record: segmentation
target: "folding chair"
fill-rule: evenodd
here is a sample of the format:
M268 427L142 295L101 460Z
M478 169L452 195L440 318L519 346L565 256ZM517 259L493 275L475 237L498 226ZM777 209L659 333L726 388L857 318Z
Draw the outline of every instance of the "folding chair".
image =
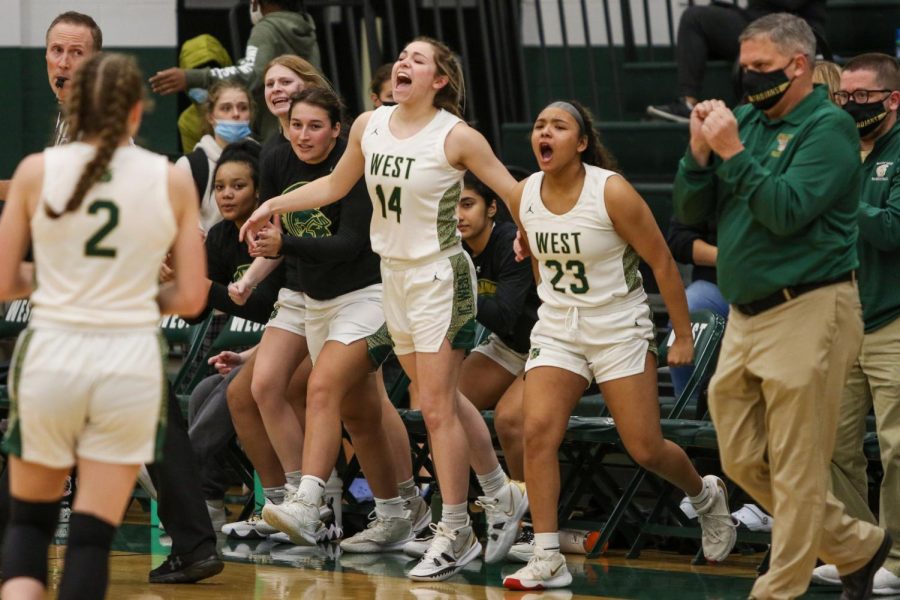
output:
M170 378L174 394L183 394L189 391L188 384L192 381L191 377L196 373L196 369L202 367L198 363L204 341L212 320L212 315L197 324L192 325L175 315L164 316L160 321L160 330L170 348L174 346L179 346L185 349L181 365L176 374Z
M636 494L646 479L658 498L663 499L664 485L654 477L647 480L647 472L629 460L625 466L632 469L633 473L625 485L620 485L609 469L623 467L604 460L610 454L626 454L612 419L605 417L572 417L561 450L562 455L571 465L570 474L561 485L560 508L560 524L575 523L569 516L576 510L580 498L586 494L593 494L610 499L614 507L604 523L579 521L579 525L599 529L601 535L590 554L591 558L599 555L612 536L623 523L623 519L628 513L637 523L645 520L642 510L635 503ZM694 400L714 369L725 327L725 319L708 311L700 311L691 314L695 353L694 360L695 368L685 387L666 416L667 419L677 419L682 416L690 401ZM670 331L659 350L659 366L665 366L668 350L675 338ZM640 536L643 528L635 533Z
M25 299L11 301L6 311L2 315L2 319L0 319L0 339L4 339L16 337L27 325L30 318L31 308L29 301ZM0 408L5 409L9 408L9 398L7 385L0 385Z

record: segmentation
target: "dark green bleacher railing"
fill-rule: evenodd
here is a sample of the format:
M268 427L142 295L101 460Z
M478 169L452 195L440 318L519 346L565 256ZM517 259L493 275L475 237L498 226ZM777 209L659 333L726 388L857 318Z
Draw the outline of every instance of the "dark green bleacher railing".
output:
M641 54L635 42L635 21L627 0L543 0L529 4L516 0L306 0L300 3L316 20L324 71L345 98L351 113L363 111L367 91L361 88L362 75L395 58L405 42L417 36L428 35L445 42L459 54L467 85L466 117L501 151L501 127L504 123L532 121L537 104L563 96L578 98L597 111L602 107L606 117L623 118L621 66L628 56ZM247 34L246 0L232 8L230 21L233 39ZM670 38L674 39L674 4L683 0L665 0ZM645 3L642 27L650 31L650 6L658 6L656 0ZM523 40L523 31L527 31L528 40ZM243 45L233 42L235 50Z

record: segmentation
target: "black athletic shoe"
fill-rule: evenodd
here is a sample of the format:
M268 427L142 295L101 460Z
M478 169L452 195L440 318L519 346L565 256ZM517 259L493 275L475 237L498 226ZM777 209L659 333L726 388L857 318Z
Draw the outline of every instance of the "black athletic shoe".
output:
M672 103L664 105L652 105L647 107L646 111L649 116L678 123L689 123L692 107L686 102L684 98L680 98Z
M171 555L158 567L149 572L149 583L170 584L193 583L216 575L224 569L224 562L215 553L187 564L180 556Z
M874 576L884 562L892 546L892 538L886 531L881 545L874 555L863 567L848 575L840 577L843 590L840 600L864 600L872 597L872 591Z

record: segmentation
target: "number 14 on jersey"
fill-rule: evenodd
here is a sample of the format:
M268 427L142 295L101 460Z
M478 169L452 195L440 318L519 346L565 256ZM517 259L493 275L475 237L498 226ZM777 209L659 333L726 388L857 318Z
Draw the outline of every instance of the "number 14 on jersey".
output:
M387 219L389 210L396 213L396 219L399 224L401 215L401 188L396 186L391 191L389 198L386 198L382 185L378 184L375 189L381 208L381 213L383 218Z

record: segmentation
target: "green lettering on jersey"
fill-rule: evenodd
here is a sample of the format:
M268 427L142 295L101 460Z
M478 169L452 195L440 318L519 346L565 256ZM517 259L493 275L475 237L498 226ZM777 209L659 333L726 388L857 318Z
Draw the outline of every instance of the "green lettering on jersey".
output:
M370 175L377 175L380 169L384 157L385 156L377 153L373 153L370 165Z
M536 232L536 239L537 251L540 253L547 253L548 249L548 242L550 237L549 233Z
M559 261L553 260L548 260L544 262L547 267L555 271L550 283L554 291L561 293L565 293L569 291L574 294L583 294L590 290L589 284L586 277L584 264L580 261L576 260L570 260L565 263L565 269ZM567 272L578 282L569 284L568 289L557 285L564 276Z
M386 200L384 192L381 184L376 184L376 192L381 208L382 217L386 219L388 218L388 211L396 212L396 219L399 224L402 210L401 207L401 193L402 191L400 187L394 187L391 192L390 197Z
M88 208L88 213L92 215L96 214L101 211L106 211L108 214L106 223L97 230L85 243L85 255L93 257L112 258L116 257L116 249L114 248L101 246L103 239L113 231L118 226L119 220L119 210L116 204L111 200L97 199Z
M373 153L370 164L370 175L380 175L384 177L399 178L409 179L412 166L416 159L407 157L388 155Z

